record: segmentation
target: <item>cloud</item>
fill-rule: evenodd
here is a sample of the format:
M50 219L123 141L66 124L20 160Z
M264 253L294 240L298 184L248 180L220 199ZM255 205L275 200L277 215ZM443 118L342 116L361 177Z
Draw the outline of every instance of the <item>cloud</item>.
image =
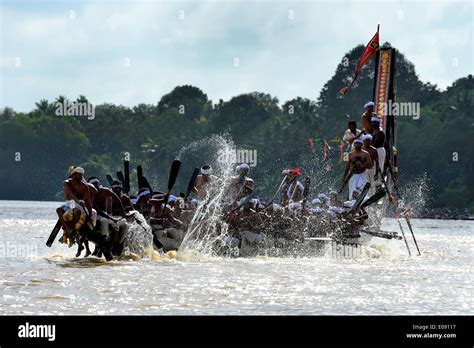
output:
M247 92L260 91L272 94L283 102L297 96L316 99L322 86L333 74L343 55L357 44L365 44L375 32L377 23L381 23L381 40L390 42L413 62L421 79L446 87L456 79L472 72L472 2L404 2L251 2L247 1L221 2L141 2L105 2L55 3L53 7L35 3L30 6L2 3L1 106L7 105L23 111L32 109L36 101L45 98L52 100L62 93L73 99L81 93L97 103L110 102L131 106L141 103L156 103L161 96L179 84L193 84L203 89L214 102ZM21 57L22 68L14 67L15 57ZM239 59L240 67L233 66L235 57ZM454 57L460 63L453 67Z

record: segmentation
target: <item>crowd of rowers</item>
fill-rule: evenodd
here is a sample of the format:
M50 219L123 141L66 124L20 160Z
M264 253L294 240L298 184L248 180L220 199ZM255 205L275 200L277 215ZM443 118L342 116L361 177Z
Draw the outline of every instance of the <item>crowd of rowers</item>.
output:
M218 205L222 207L222 218L229 224L231 233L230 244L239 245L243 237L257 243L262 237L260 230L288 231L300 223L311 220L328 223L334 223L346 219L359 222L366 218L365 211L360 211L359 220L353 218L352 207L366 182L370 182L375 189L380 188L385 158L385 135L380 127L380 120L373 112L374 103L370 102L365 105L366 110L362 116L362 130L357 128L356 122L351 121L343 137L350 149L349 157L343 173L343 183L340 191L331 190L327 195L322 193L310 201L306 198L304 185L301 181L302 174L300 169L286 169L282 171L283 180L275 197L266 203L261 201L254 193L254 182L250 175L250 167L245 163L236 166L234 176L224 180L215 175L210 165L203 165L193 184L194 199L183 194L178 197L160 192L154 192L148 187L141 187L136 197L130 197L125 193L122 181L113 181L110 189L102 186L97 176L84 179L85 171L80 167L70 167L68 179L64 181L63 187L66 203L56 210L64 230L61 241L70 245L78 244L77 257L86 248L86 257L91 254L89 247L87 234L81 233L82 228L85 224L105 241L114 255L120 255L129 224L136 218L132 211L139 211L151 226L161 235L179 241L183 239L187 226L191 221L199 207L203 205ZM348 200L341 199L340 192L348 183L349 193ZM101 250L97 245L92 255L101 257ZM159 239L154 236L155 246L160 247Z

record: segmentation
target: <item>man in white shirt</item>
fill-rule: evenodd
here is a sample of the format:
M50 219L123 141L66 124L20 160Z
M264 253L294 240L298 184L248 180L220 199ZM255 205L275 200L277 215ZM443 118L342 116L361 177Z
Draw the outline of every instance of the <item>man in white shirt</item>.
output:
M352 143L356 138L360 138L362 132L359 128L358 130L357 127L356 121L349 121L348 124L348 128L345 132L343 137L343 141L347 142L351 147L351 151L353 148Z

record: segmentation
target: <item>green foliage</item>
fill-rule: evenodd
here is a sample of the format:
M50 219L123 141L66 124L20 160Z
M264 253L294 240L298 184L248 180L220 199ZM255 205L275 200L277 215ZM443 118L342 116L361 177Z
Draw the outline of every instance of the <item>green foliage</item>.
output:
M344 163L339 163L338 138L341 138L349 120L356 120L359 124L364 103L371 99L373 84L373 63L364 67L355 86L344 97L338 91L349 82L364 46L357 46L345 55L338 65L332 78L325 84L316 100L298 97L280 104L278 99L266 93L255 92L236 96L227 101L220 100L214 105L202 90L193 86L178 86L159 100L156 105L140 104L131 108L120 105L106 104L96 105L95 118L55 116L56 103L68 100L64 95L53 101L40 100L30 113L17 113L7 106L0 114L0 180L2 184L0 199L57 199L69 165L83 165L87 176L95 175L104 181L107 173L113 174L121 167L124 153L130 152L133 166L142 164L155 189L164 189L170 163L184 146L212 134L228 133L239 147L258 150L258 167L252 170L252 175L265 196L271 196L281 179L281 170L290 167L302 168L313 179L312 194L337 186ZM421 116L419 120L404 116L397 119L397 144L402 184L418 179L424 172L428 173L432 187L432 202L436 207L474 207L474 156L473 79L471 75L456 81L445 91L441 91L434 85L420 81L413 65L399 52L397 59L396 96L399 101L421 103ZM328 141L329 147L326 161L322 162L323 139ZM200 158L192 158L196 163L188 163L190 168L206 161L206 153ZM178 187L186 187L188 178L183 175L178 179ZM86 96L79 96L76 101L87 102ZM17 153L21 153L21 161L14 161Z

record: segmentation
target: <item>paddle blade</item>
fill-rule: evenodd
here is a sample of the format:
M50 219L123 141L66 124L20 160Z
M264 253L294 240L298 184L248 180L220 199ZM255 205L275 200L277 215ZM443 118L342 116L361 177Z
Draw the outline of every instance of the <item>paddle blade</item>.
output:
M169 176L168 185L168 191L169 193L172 189L174 185L178 175L181 164L182 163L178 160L174 160L172 163L170 172Z
M124 160L124 171L125 179L124 188L124 192L128 194L130 190L130 163L128 160Z
M112 176L108 174L107 173L106 178L110 186L112 186L113 180Z
M139 190L142 186L143 188L143 179L142 181L143 175L143 170L141 165L140 165L138 166L137 167L137 183Z
M309 176L306 176L304 180L304 184L303 199L303 204L306 204L308 196L310 191L310 187L311 181Z
M60 220L58 219L56 224L53 229L46 243L47 247L51 247L57 235L61 229L62 224Z
M387 194L385 190L378 190L375 194L368 198L361 206L361 208L364 208L378 201Z
M362 203L368 192L371 186L369 182L367 182L364 187L360 195L353 206L351 210L351 213L353 213L357 211Z
M125 183L125 179L122 171L118 171L116 172L118 180L123 184Z
M189 182L188 185L186 192L185 197L187 197L190 195L194 188L194 184L198 175L199 175L200 170L199 168L195 168L193 172Z

